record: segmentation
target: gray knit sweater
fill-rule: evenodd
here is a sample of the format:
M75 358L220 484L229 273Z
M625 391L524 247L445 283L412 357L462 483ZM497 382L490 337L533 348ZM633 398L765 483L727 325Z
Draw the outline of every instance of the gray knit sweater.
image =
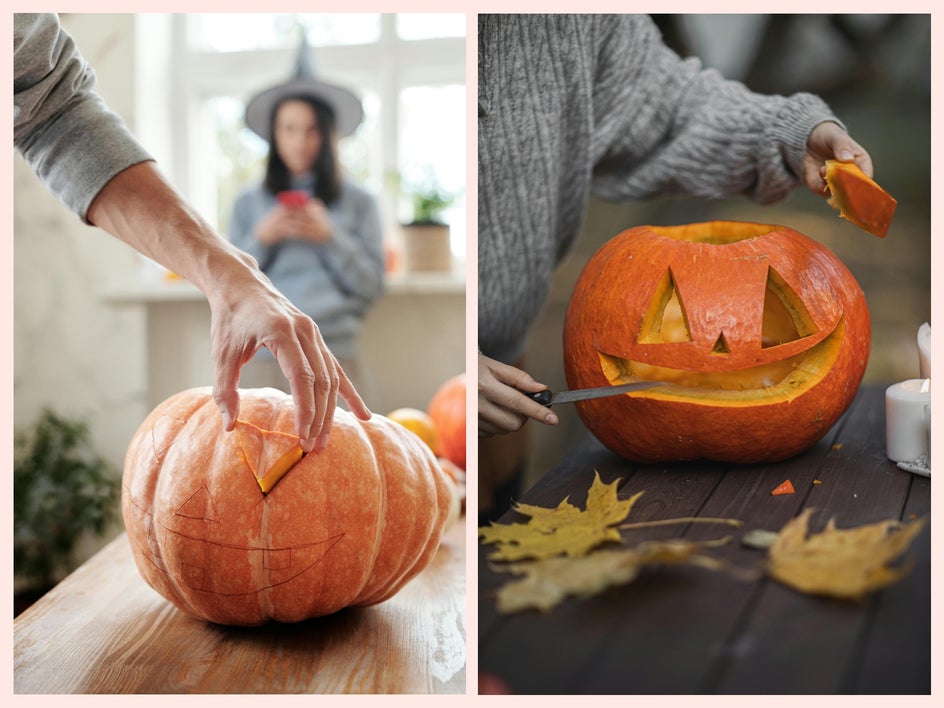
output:
M71 38L61 29L57 16L48 14L14 14L14 145L50 190L83 219L92 201L109 180L126 168L151 158L131 134L119 116L111 112L94 90L95 74L82 57Z
M609 200L632 200L659 195L685 194L713 198L743 193L762 204L778 200L799 184L807 137L815 124L836 118L819 98L805 93L789 97L757 95L691 59L682 60L665 46L648 16L554 15L483 15L479 17L478 226L478 328L481 353L509 363L522 355L528 330L545 299L554 268L576 238L590 193Z

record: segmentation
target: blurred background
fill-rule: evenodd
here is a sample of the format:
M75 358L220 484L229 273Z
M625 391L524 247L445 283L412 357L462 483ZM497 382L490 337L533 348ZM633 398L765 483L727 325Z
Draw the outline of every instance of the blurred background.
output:
M361 97L366 116L354 135L341 141L341 161L347 174L379 199L387 264L386 291L367 316L359 347L371 382L367 404L381 414L401 406L424 409L441 382L465 369L466 14L220 14L63 14L60 21L98 75L97 89L109 106L126 120L175 187L224 235L236 193L262 176L267 145L242 122L245 101L258 91L289 79L304 32L320 78L352 89ZM85 225L48 193L19 155L14 160L14 420L17 435L31 435L46 408L57 414L37 454L59 456L69 466L82 457L85 470L102 467L113 481L119 478L126 446L146 414L168 395L192 386L211 385L209 310L202 294L107 234ZM445 232L434 255L409 259L406 226L414 219L414 203L422 198L437 200ZM45 506L34 510L34 518L85 514L65 505L83 490L50 487L35 490ZM88 527L118 501L91 490ZM81 563L102 543L98 538L66 552ZM79 480L80 463L62 476ZM120 530L120 521L113 518L105 537ZM73 423L88 431L77 435Z
M742 197L714 201L674 198L624 205L592 200L576 247L556 273L549 298L532 333L526 357L529 373L555 390L566 389L562 366L562 323L570 295L584 264L605 241L627 228L643 224L668 225L719 219L754 221L788 226L829 246L850 269L863 288L872 316L872 348L864 382L887 384L918 376L917 329L931 318L930 94L930 15L726 15L655 15L666 42L682 56L699 56L705 64L759 92L788 95L800 91L814 92L824 98L852 135L873 157L876 181L899 202L888 236L881 240L843 220L823 199L800 187L784 202L762 208ZM556 427L532 426L533 451L527 473L526 488L554 466L575 442L588 433L571 405L556 410L562 422Z

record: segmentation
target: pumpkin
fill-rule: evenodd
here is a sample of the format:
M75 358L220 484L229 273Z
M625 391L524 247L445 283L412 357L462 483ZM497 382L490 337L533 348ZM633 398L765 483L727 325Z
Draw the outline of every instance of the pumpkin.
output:
M387 600L429 563L436 553L447 518L454 512L453 486L431 451L415 435L381 415L362 422L349 412L336 409L327 449L302 456L294 430L294 400L276 389L243 390L240 394L240 416L233 431L225 432L209 387L179 392L156 407L143 422L128 447L123 473L122 512L135 563L146 582L178 608L194 617L226 625L256 626L268 621L295 622L354 606L372 605Z
M885 238L897 206L897 201L853 163L847 163L827 159L825 179L830 192L828 203L841 212L840 216L863 229L881 238Z
M466 466L466 374L462 373L452 377L439 386L430 401L427 411L436 426L439 443L439 453L464 471Z
M819 440L853 400L864 372L870 345L870 319L864 296L852 274L826 247L792 229L770 225L724 221L668 227L644 226L629 229L604 244L586 265L574 289L564 321L564 370L570 389L597 387L636 381L663 381L659 387L577 403L580 418L602 443L623 457L642 462L672 461L702 458L733 462L777 461L795 455Z

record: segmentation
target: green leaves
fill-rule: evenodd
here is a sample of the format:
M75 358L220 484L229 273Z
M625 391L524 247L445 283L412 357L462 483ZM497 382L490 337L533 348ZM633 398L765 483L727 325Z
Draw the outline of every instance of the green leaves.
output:
M19 435L15 440L14 485L14 573L41 584L52 582L56 573L68 559L81 534L86 531L101 533L117 511L118 482L105 461L90 448L88 427L82 422L66 419L46 409L29 436Z

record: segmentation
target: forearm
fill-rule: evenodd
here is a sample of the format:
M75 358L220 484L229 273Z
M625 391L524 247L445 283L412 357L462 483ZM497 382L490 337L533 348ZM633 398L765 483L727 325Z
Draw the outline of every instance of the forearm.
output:
M246 267L250 260L233 245L218 235L200 215L186 203L163 177L153 162L145 162L133 166L121 172L105 185L93 201L88 211L89 222L113 235L195 285L210 298L214 293L225 289L233 278L255 278Z

